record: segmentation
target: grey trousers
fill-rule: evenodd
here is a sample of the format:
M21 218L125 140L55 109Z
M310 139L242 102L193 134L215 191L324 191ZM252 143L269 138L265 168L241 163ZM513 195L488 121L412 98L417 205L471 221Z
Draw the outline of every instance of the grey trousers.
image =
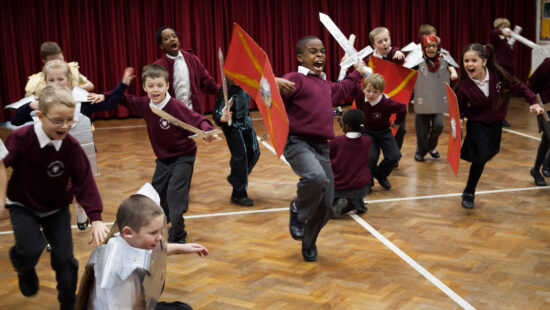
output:
M194 165L195 156L183 155L173 159L156 159L156 167L152 181L152 185L158 193L161 199L161 205L171 225L168 234L168 242L182 243L185 242L186 234L183 214L188 210L189 198L189 192Z
M415 114L415 124L416 130L417 144L416 153L424 156L430 151L435 149L438 143L438 139L442 132L444 127L443 113L439 113L435 114Z
M334 180L329 155L329 148L328 143L316 143L310 142L303 138L296 136L289 135L283 154L293 170L300 177L297 187L297 197L294 201L296 207L298 211L298 220L306 225L305 235L303 241L304 247L309 248L315 245L316 240L319 233L330 217L334 194Z

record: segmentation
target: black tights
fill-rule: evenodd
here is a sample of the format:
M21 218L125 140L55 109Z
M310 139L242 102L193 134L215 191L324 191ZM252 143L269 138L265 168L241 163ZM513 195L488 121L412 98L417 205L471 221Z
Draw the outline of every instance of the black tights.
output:
M541 139L537 153L537 154L534 166L534 170L540 173L540 169L541 165L545 164L545 168L548 161L546 159L547 156L550 143L549 139L545 136L547 135L543 133Z
M477 184L480 178L484 168L486 162L482 163L472 163L470 167L469 175L466 187L464 190L464 193L474 195Z

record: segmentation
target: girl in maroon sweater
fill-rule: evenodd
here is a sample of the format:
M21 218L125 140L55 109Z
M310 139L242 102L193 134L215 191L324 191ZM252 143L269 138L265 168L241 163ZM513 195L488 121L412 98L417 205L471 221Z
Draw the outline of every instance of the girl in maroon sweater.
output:
M330 158L334 179L334 191L333 218L338 218L344 213L355 210L359 213L367 212L367 209L362 198L367 195L370 188L371 173L368 167L371 142L370 136L362 134L365 129L365 117L363 112L357 109L353 109L345 113L341 125L345 135L339 136L329 142Z
M507 108L506 93L510 91L522 96L531 104L530 111L537 114L543 113L543 109L539 106L533 93L527 86L511 75L494 62L494 48L489 44L485 46L477 43L467 45L460 57L461 76L456 88L461 120L468 119L466 124L467 132L461 151L461 158L472 163L467 183L462 196L462 207L470 209L474 208L474 197L475 189L483 171L485 164L495 155L499 152L502 129L502 122L506 115Z

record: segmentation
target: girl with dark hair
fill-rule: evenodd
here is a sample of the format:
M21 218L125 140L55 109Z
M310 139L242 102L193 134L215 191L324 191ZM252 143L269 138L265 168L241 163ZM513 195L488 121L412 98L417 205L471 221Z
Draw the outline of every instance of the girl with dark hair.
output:
M334 189L333 218L338 218L343 214L355 209L359 214L368 211L362 199L367 195L370 189L371 176L368 165L371 143L371 139L367 134L363 134L365 129L365 117L362 111L357 109L353 109L346 112L343 117L341 125L345 135L339 136L329 142L331 165L334 177Z
M502 129L502 122L506 115L507 107L506 94L510 91L517 95L522 95L530 105L530 112L540 115L544 111L537 103L534 93L523 83L508 73L495 63L493 47L489 44L485 46L477 43L466 45L460 56L460 67L461 75L456 90L460 110L461 124L467 119L466 127L467 133L461 151L461 158L471 163L468 180L462 196L462 207L473 210L474 204L475 190L486 163L499 152Z

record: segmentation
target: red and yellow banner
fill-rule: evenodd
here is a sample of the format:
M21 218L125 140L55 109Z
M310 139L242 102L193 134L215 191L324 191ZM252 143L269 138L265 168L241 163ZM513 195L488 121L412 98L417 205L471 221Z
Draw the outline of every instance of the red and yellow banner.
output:
M417 71L396 64L378 57L370 56L368 65L373 71L375 73L381 74L385 80L385 86L384 93L393 100L399 102L408 106L410 99L412 95L417 78ZM395 119L396 115L392 114L390 119L392 123ZM394 128L393 132L394 136L396 132Z
M245 91L254 99L263 118L265 125L270 136L278 157L280 157L285 146L289 130L288 119L282 99L275 81L275 77L267 55L260 47L236 22L234 26L231 40L225 61L224 70L225 74Z

